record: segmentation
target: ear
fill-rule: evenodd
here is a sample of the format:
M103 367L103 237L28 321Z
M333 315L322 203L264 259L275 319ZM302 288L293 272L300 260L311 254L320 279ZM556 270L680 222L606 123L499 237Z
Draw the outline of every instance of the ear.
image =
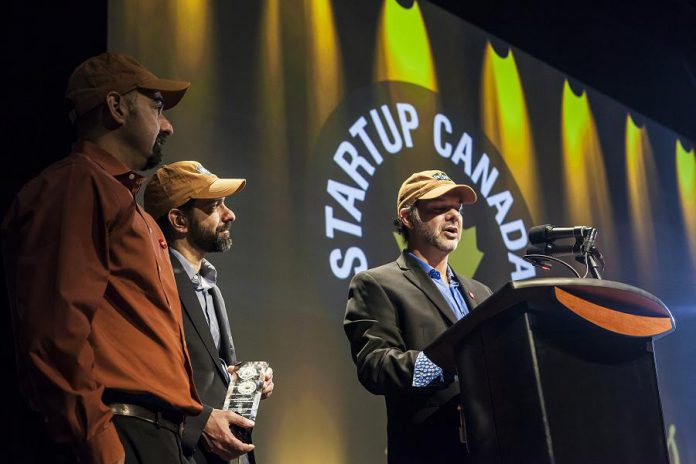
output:
M413 225L412 222L409 217L409 208L403 208L399 210L399 218L402 223L405 227L409 229L413 229Z
M119 125L123 125L128 114L128 106L124 96L114 91L110 91L105 98L105 110L111 120L112 120Z
M167 217L173 229L177 232L181 234L185 234L189 232L188 223L188 219L184 213L178 209L174 208L167 213Z

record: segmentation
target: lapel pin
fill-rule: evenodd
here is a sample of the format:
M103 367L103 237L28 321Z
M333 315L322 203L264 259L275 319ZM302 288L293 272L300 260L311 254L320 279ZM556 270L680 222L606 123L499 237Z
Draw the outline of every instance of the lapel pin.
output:
M473 293L470 289L468 292L469 297L473 300L475 300L475 298Z

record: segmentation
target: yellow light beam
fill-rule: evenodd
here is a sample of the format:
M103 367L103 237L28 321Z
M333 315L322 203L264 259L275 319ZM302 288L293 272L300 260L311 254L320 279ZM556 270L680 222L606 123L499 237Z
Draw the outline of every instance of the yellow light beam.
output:
M286 78L292 68L292 60L305 51L296 49L296 41L289 46L285 41L289 36L296 38L296 33L303 30L301 7L304 0L264 0L261 9L259 35L256 41L259 45L257 69L258 82L257 86L258 116L256 123L258 134L270 134L259 138L258 153L263 154L258 159L261 172L274 181L257 191L259 204L286 205L292 196L290 192L290 154L288 148L289 123L287 118L288 110L288 97L294 86ZM274 445L258 452L267 454L266 460L271 463L298 462L313 464L332 462L343 464L341 441L336 424L342 417L328 407L325 391L309 393L292 378L316 378L317 373L312 363L301 363L293 368L294 376L287 377L284 387L287 397L272 398L280 413L265 428L265 441ZM287 224L293 224L292 208L276 207L274 220ZM273 240L267 244L269 255L278 257L287 254L282 240ZM303 433L298 434L297 424L303 423ZM301 347L296 354L302 359L303 352L306 348ZM290 15L299 15L299 21L290 21ZM318 444L315 436L323 436Z
M262 157L261 162L270 173L274 173L273 191L272 195L281 197L287 193L288 185L287 175L288 169L286 103L285 75L283 49L283 33L281 9L283 2L279 0L265 0L262 8L260 34L258 41L260 45L259 54L258 81L259 117L257 123L260 128L272 128L273 137L264 137L260 140ZM259 133L265 132L261 129Z
M595 121L585 91L579 96L575 95L566 79L562 93L561 128L563 163L563 176L565 188L566 220L570 224L596 225L600 231L598 246L607 257L609 263L618 260L618 257L612 257L616 252L612 210L605 167Z
M675 157L677 182L682 215L685 229L685 233L690 251L693 265L696 267L696 154L694 149L688 151L678 139L676 145L676 155Z
M313 141L325 120L343 97L343 82L341 68L341 55L332 4L330 0L304 0L306 20L308 52L307 57L307 85L309 142Z
M283 42L285 8L297 9L297 5L288 5L282 0L264 0L261 9L259 35L256 41L259 45L257 56L257 99L258 103L255 124L257 134L272 134L272 136L258 137L258 153L262 154L258 159L259 167L268 177L274 179L260 194L259 202L276 205L285 205L290 195L289 163L287 107L286 66ZM286 208L276 208L277 220L290 225L293 219L291 212ZM272 254L282 254L281 241L276 241L269 244Z
M177 0L174 4L175 11L176 37L176 54L178 63L187 74L196 72L202 67L203 63L211 62L208 55L212 44L211 36L213 32L209 14L209 7L208 0Z
M653 153L646 128L638 127L628 113L625 125L625 143L626 183L632 233L635 240L634 247L634 253L637 259L639 277L648 282L654 278L654 274L651 270L651 266L655 261L656 257L655 252L656 248L653 211L651 201L653 194L657 193L657 180Z
M414 1L413 5L409 8L402 7L396 0L384 0L378 31L375 68L377 81L402 81L416 84L434 91L438 89L437 81L429 39L418 1Z
M542 196L539 191L540 187L537 164L525 96L513 53L509 51L507 57L500 57L489 42L485 48L482 72L482 95L481 112L484 132L502 155L525 199L534 221L539 221L544 209Z

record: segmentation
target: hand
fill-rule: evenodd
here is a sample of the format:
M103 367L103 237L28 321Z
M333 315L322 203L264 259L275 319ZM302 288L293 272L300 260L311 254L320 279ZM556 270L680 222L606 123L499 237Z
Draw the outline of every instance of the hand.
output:
M247 419L231 411L226 411L217 409L213 409L203 430L202 436L209 450L224 460L230 460L236 458L253 450L254 445L244 443L233 434L230 428L232 424L248 430L254 426L254 422Z
M264 379L261 399L265 399L271 396L273 392L274 387L273 378L273 370L269 367L264 373Z

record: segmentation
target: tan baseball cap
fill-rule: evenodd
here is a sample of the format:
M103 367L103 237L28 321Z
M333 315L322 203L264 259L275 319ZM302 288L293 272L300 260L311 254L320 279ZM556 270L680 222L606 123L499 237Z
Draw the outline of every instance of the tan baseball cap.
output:
M397 201L397 217L398 219L400 210L413 204L418 200L432 199L437 198L449 192L453 192L459 195L462 204L471 204L476 202L477 196L475 192L469 185L463 184L457 184L449 178L447 174L439 170L428 170L413 174L405 180L399 191Z
M157 219L167 213L172 209L180 206L192 199L208 199L223 198L239 192L246 186L246 179L221 179L206 169L198 161L179 161L161 167L156 171L144 192L144 205L147 212Z
M160 79L134 59L124 54L107 52L88 59L78 66L73 72L69 79L65 96L66 103L70 108L70 115L72 120L103 103L107 94L112 91L124 94L136 89L159 91L164 99L164 109L172 108L179 102L189 87L190 82Z

